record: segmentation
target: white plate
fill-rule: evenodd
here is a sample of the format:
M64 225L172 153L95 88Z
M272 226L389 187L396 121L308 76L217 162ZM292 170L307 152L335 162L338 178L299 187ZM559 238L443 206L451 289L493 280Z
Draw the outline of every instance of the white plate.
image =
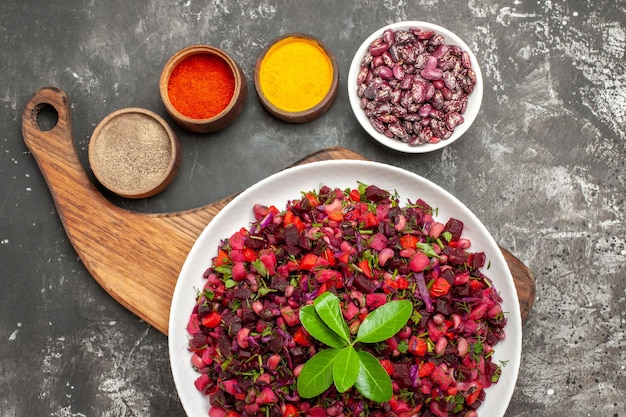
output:
M480 109L483 95L483 84L482 73L475 55L466 43L457 35L448 29L432 23L419 21L405 21L391 24L381 28L368 37L357 50L350 66L347 82L349 100L354 114L361 125L369 135L382 144L397 151L408 153L425 153L440 149L451 144L460 138L469 128L476 118ZM416 27L426 30L431 30L436 33L444 36L444 43L448 45L456 45L460 47L470 55L470 60L477 79L473 92L469 95L466 110L463 114L464 122L455 128L451 137L434 144L427 143L416 146L411 146L398 139L387 137L374 129L365 113L360 106L360 99L357 94L357 77L362 59L367 51L371 42L381 37L386 29L401 30Z
M169 330L169 352L174 381L182 404L189 417L206 417L210 407L207 397L198 392L194 385L195 379L200 375L191 368L186 326L195 303L196 289L204 287L203 273L210 265L221 240L231 235L242 227L249 227L254 220L252 208L255 203L285 207L287 202L301 197L301 191L318 190L321 185L340 188L357 187L357 181L392 191L396 190L401 198L401 204L421 198L438 211L437 218L443 221L453 217L464 222L463 236L469 238L472 243L470 250L477 252L484 251L491 266L485 273L492 279L503 299L503 311L508 312L508 323L505 328L506 338L495 347L494 361L508 361L497 384L487 389L487 399L478 410L480 416L499 417L504 415L515 387L521 358L521 318L518 299L513 280L505 260L497 244L483 225L467 207L442 188L415 174L399 168L375 162L340 160L310 163L285 170L266 178L235 197L210 223L201 234L192 248L182 268L173 296L170 313Z

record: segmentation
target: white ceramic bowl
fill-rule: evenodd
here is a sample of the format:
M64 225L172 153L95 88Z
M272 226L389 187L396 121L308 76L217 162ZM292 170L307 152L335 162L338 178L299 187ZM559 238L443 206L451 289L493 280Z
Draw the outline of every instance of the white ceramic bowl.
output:
M382 144L395 150L407 153L424 153L443 148L458 140L469 128L476 118L481 105L483 93L483 83L482 74L477 59L466 43L458 36L449 30L435 24L419 21L404 21L391 24L381 28L368 37L357 50L350 66L348 77L348 95L353 112L361 125L369 135ZM361 100L357 94L357 76L361 67L361 62L368 50L370 44L376 39L381 37L386 29L399 30L407 29L410 27L415 27L425 30L432 30L437 34L444 35L444 43L448 45L456 45L467 51L470 57L472 68L476 75L476 82L473 92L468 95L468 101L466 109L463 114L464 122L456 126L451 137L433 144L429 143L413 146L406 143L396 138L390 138L374 129L364 111L360 106Z
M255 203L284 207L288 201L299 196L301 192L317 189L322 184L343 189L357 186L359 182L376 185L383 189L396 191L403 202L421 198L437 210L436 218L443 222L453 217L464 222L463 235L472 242L471 251L485 253L489 266L484 271L492 280L503 299L502 309L507 312L506 338L495 346L494 361L507 361L498 383L488 388L486 400L478 410L480 416L499 417L504 416L516 384L521 360L522 336L521 317L518 298L513 279L507 264L496 242L482 223L465 205L441 187L411 172L389 165L367 161L334 160L309 163L284 170L261 181L239 194L223 209L217 214L200 235L189 253L180 273L173 296L169 319L169 353L173 377L181 403L189 417L206 417L210 408L209 399L195 388L194 381L199 375L191 366L191 354L188 349L189 337L186 328L196 300L196 289L204 287L203 273L211 263L221 239L231 235L242 227L248 227L255 220L252 208Z

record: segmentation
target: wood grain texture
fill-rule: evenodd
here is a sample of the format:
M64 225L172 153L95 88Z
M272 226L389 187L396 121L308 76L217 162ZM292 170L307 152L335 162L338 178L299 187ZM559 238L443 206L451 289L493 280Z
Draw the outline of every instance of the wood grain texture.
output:
M167 334L170 304L177 278L188 253L198 236L215 215L233 199L234 195L192 210L171 213L151 214L128 211L113 204L103 196L91 181L79 160L73 140L69 98L64 91L54 87L44 87L35 93L25 109L22 118L22 132L26 145L34 157L48 185L61 220L69 239L86 268L103 289L122 305L163 333ZM530 313L535 296L535 280L530 270L506 249L501 248L515 281L523 319ZM332 159L367 159L363 156L344 148L329 148L318 151L295 163L294 165ZM40 129L37 118L41 110L48 106L54 108L58 115L58 121L52 129L44 131Z

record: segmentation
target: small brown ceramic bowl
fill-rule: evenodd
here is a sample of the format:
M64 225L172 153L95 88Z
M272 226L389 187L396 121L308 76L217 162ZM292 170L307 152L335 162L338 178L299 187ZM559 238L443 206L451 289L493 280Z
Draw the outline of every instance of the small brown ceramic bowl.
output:
M161 98L168 113L179 125L191 131L202 133L216 131L224 128L233 122L243 109L247 95L247 87L245 77L239 65L226 53L218 48L207 45L191 45L175 53L166 63L161 74L159 86ZM181 88L182 85L187 85L192 84L188 89ZM225 95L233 93L229 101ZM217 83L216 79L224 82ZM217 70L221 71L215 76Z
M289 33L277 38L264 49L256 61L254 76L256 90L262 104L269 113L283 121L293 123L304 123L318 118L330 108L336 98L339 79L339 73L337 61L331 50L318 39L309 35L300 33Z
M170 184L177 172L180 161L180 145L174 132L164 119L151 111L140 108L126 108L111 113L96 126L89 143L88 156L90 166L97 180L107 189L120 196L135 199L150 197L162 191Z

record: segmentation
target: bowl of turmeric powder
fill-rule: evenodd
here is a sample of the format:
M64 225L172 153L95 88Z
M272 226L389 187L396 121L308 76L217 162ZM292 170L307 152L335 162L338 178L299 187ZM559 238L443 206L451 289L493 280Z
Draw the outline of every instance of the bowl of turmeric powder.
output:
M289 33L279 37L269 44L259 56L256 62L254 75L255 85L261 103L270 114L283 121L291 123L304 123L319 117L329 109L336 99L339 75L338 65L335 57L328 47L317 38L303 33Z
M199 44L185 47L174 54L166 63L161 74L159 86L161 98L168 114L181 126L191 131L202 133L217 131L231 124L241 112L245 103L247 94L247 88L244 74L237 62L224 51L213 46Z

